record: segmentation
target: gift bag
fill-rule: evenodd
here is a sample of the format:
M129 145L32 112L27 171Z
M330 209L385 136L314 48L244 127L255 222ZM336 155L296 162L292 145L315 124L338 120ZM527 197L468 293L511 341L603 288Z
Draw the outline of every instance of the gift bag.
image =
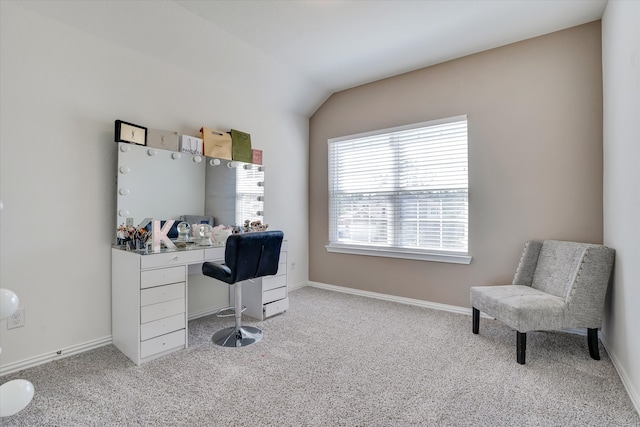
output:
M261 150L256 149L252 149L252 161L251 163L258 165L262 165L262 163L263 151Z
M231 131L232 145L232 159L236 161L248 163L252 163L252 155L251 138L250 134L232 129Z
M186 153L197 155L203 155L203 143L202 139L195 137L187 135L181 135L180 140L180 151Z
M228 132L224 132L209 128L203 128L199 131L201 131L204 147L204 155L208 157L212 157L221 159L232 160L232 137Z

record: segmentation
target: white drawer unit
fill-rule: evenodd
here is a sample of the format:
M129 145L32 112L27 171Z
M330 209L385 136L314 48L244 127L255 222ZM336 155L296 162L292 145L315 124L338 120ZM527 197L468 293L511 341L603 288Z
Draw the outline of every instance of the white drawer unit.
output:
M280 300L270 303L264 305L264 316L269 317L282 312L288 310L289 306L289 298L285 298Z
M289 306L287 283L287 247L286 242L283 242L283 247L280 255L279 266L276 275L268 276L253 280L253 283L242 284L242 299L243 303L246 307L244 314L260 320L288 310Z
M185 265L204 261L204 250L189 250L187 251L181 251L161 253L145 255L141 255L140 266L142 269L162 267L168 267L176 265Z
M185 298L185 282L168 285L160 286L144 289L141 292L141 306L145 306L162 302L181 298ZM183 280L184 278L184 272L183 274Z
M286 287L287 283L287 275L285 274L274 276L266 276L262 278L263 291L267 291L278 288L282 287Z
M156 304L141 307L140 322L142 324L178 314L185 312L185 298L181 298Z
M175 267L164 268L146 271L142 271L140 274L141 280L141 288L145 288L168 284L180 282L184 282L185 274L184 266L177 266Z
M208 248L204 250L204 255L205 261L215 261L224 260L225 256L225 247L214 247L212 248Z
M155 355L160 354L162 355L173 349L182 349L184 346L186 335L185 329L181 329L181 330L147 340L142 342L140 352L141 358L148 358Z
M143 341L185 328L186 323L185 316L181 314L178 314L173 316L162 318L158 320L145 323L140 326L140 339Z
M187 265L204 261L204 251L202 250L142 255L134 252L112 249L112 335L114 345L138 365L173 351L187 348L187 283L188 279Z
M140 364L188 347L188 303L189 275L201 274L201 266L204 261L224 262L225 247L211 247L160 253L144 254L112 248L112 334L113 344L135 363ZM287 241L282 246L278 270L275 275L259 278L242 285L243 303L246 307L244 314L260 320L288 310L289 304L287 285ZM193 285L200 285L196 278ZM223 304L228 298L224 295ZM230 288L225 284L225 291ZM228 294L233 297L233 290Z
M286 290L286 286L266 291L263 288L262 299L262 304L266 304L269 303L286 298L287 295Z

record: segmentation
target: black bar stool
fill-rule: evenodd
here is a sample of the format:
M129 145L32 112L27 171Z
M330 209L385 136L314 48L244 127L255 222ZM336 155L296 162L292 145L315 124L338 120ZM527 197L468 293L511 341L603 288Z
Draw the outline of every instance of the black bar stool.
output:
M213 342L219 345L227 347L242 347L261 341L263 334L260 329L253 327L242 327L241 322L242 309L241 294L241 288L242 282L247 280L270 275L275 275L277 272L283 236L283 231L266 231L235 234L229 236L226 242L225 255L225 264L210 262L203 263L202 270L203 274L231 285L235 283L235 326L223 329L215 333L212 338Z

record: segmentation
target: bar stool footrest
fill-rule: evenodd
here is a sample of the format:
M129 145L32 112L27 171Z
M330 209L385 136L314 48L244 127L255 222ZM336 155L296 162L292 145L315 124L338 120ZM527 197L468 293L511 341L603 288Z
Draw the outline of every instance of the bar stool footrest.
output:
M233 306L227 306L229 307L224 307L219 309L215 314L216 317L220 318L231 317L235 316L235 307ZM241 312L245 311L247 307L246 306L242 306L242 308ZM231 313L227 314L220 314L225 311L231 311Z

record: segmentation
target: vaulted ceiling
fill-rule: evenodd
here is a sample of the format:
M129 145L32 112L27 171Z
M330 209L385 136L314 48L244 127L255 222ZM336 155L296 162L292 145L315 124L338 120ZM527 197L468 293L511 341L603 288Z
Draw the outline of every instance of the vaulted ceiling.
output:
M310 116L326 98L335 92L456 58L600 19L608 0L385 0L376 1L360 0L214 1L192 0L156 1L79 1L59 0L20 2L24 6L71 26L191 72L237 85L241 78L248 90L262 98L276 98L282 107Z
M600 19L606 5L606 0L409 0L366 1L356 0L339 1L327 0L303 1L217 1L177 0L178 4L296 70L316 83L333 92L478 52Z

